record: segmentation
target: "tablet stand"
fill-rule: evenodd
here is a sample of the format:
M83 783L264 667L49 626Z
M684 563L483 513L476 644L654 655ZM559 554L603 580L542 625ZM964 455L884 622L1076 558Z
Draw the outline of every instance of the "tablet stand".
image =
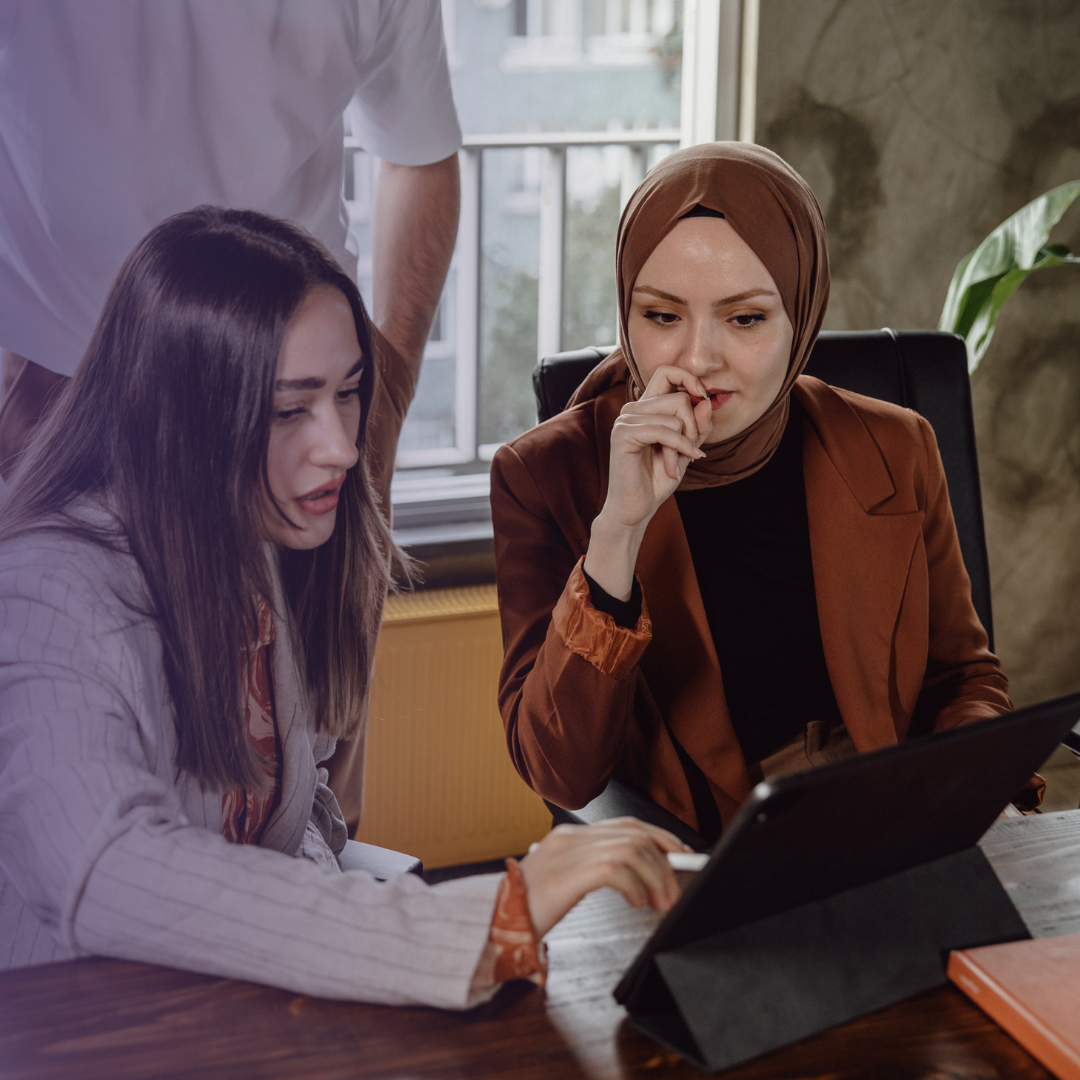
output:
M769 917L657 953L625 1000L632 1023L708 1071L718 1071L945 983L948 951L1030 937L1026 928L979 847L972 848Z

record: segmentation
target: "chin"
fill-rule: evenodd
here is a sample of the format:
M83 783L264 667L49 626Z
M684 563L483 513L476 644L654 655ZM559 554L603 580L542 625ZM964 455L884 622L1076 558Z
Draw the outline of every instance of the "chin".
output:
M766 410L756 411L748 417L742 417L729 415L721 422L714 420L711 430L705 441L704 445L711 445L739 435L759 419Z
M286 527L275 531L271 538L278 546L292 550L312 550L321 546L327 542L332 535L336 517L334 521L328 522L322 521L303 530Z
M312 550L321 546L329 540L333 531L313 530L299 534L294 533L291 544L287 545L295 550Z
M313 550L324 544L330 537L313 538L306 534L300 536L291 536L287 542L282 542L280 546L293 550L299 551L304 550Z
M727 423L722 425L718 424L714 424L703 444L705 446L714 445L738 434L748 425L743 425Z

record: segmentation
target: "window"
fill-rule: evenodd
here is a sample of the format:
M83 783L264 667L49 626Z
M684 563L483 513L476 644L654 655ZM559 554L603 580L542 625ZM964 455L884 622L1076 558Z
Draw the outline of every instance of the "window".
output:
M737 77L749 0L442 0L455 97L466 138L461 157L463 205L457 248L428 345L418 391L400 439L394 505L439 486L439 478L478 474L443 486L479 491L494 449L536 422L530 375L538 357L563 349L616 341L614 242L621 207L651 165L682 143L725 136L721 125L725 84L717 75L724 47ZM373 160L347 138L345 189L352 231L360 251L359 285L370 298L370 201L373 184ZM689 44L692 85L682 85L684 33ZM417 522L424 518L424 506L409 504Z

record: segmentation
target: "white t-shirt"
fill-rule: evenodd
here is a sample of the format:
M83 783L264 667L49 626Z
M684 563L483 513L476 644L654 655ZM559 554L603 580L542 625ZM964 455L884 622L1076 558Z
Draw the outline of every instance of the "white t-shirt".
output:
M83 354L113 278L135 244L164 217L206 203L259 210L300 223L324 242L351 274L357 265L341 196L343 113L348 106L354 133L366 151L405 166L433 163L452 155L462 143L448 75L439 0L0 0L0 344L53 371L70 376Z

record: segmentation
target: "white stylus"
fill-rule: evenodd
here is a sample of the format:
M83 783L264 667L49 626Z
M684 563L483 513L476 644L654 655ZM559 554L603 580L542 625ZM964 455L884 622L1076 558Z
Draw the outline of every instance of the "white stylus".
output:
M672 868L679 871L699 871L704 868L708 861L709 857L708 853L688 853L680 852L674 853L668 852L667 858Z

